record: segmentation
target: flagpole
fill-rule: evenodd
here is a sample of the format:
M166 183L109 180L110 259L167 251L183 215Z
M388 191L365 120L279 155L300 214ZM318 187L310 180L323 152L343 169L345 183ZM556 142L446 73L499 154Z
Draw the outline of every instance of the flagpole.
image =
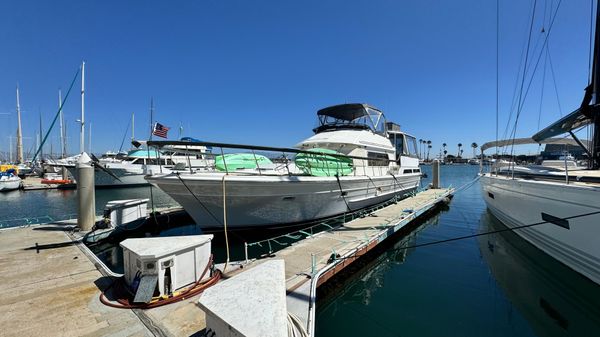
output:
M154 112L153 97L151 97L150 114L150 135L149 140L152 140L152 137L154 129L153 116Z

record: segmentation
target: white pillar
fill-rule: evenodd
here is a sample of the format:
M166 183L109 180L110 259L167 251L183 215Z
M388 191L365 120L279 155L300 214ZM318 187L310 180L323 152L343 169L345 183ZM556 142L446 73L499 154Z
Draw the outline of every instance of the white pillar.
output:
M77 182L78 204L78 219L77 223L79 228L83 231L90 231L95 223L95 194L94 171L91 158L89 157L87 153L83 152L80 157L77 163Z

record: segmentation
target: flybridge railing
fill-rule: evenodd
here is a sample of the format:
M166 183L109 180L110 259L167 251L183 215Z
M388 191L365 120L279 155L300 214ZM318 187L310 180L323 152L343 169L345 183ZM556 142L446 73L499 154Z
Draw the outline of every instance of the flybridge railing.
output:
M174 141L148 141L146 146L185 154L189 157L183 168L195 173L190 155L199 155L205 158L211 158L210 169L217 170L217 158L219 162L220 170L228 174L232 173L257 174L261 175L271 170L279 174L304 174L312 175L313 171L319 169L325 176L346 175L386 175L390 173L390 166L395 160L380 157L374 158L336 153L321 152L317 150L304 150L293 148L259 146L251 145L207 142ZM225 155L240 154L235 150L241 150L251 156L249 161L254 162L254 172L241 170L228 163ZM302 169L293 164L295 157L300 154L305 154L308 159ZM352 173L341 174L342 169L352 169ZM327 157L341 160L333 164ZM346 162L344 167L343 160L352 159L351 164ZM265 156L271 163L262 162ZM213 151L206 151L209 147Z

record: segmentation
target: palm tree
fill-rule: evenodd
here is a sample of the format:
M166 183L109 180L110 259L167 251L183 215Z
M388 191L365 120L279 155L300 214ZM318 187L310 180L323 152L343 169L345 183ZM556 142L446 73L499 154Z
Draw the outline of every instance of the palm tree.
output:
M445 160L445 159L447 152L446 148L447 144L445 143L442 144L444 156L444 162Z
M476 158L476 149L478 146L478 144L474 142L471 145L471 146L473 149L473 158Z
M418 150L419 154L419 158L422 158L421 152L423 141L423 139L419 139L419 152Z
M462 150L461 152L462 143L458 143L458 150L457 157L460 158L461 158L461 156Z
M427 161L429 161L429 158L430 150L432 147L432 142L431 140L427 140L427 149L428 147L427 154Z
M432 147L432 146L430 143L428 146L427 155L427 159L429 162L429 157L430 151Z

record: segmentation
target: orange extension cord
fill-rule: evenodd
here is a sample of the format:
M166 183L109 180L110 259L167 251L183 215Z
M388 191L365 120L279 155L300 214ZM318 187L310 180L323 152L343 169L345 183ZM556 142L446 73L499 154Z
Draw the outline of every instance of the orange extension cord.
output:
M117 303L111 301L106 298L104 290L100 295L99 299L103 304L114 308L127 309L149 309L177 302L194 296L199 294L219 281L222 275L220 271L217 269L214 275L204 282L200 282L206 274L213 262L213 256L211 255L210 259L201 276L194 284L176 295L171 295L168 297L155 297L151 302L147 303L135 304L131 302L126 294L128 293L126 289L122 278L116 281L105 290L108 291L112 286L116 285L121 286L114 291L117 298Z

